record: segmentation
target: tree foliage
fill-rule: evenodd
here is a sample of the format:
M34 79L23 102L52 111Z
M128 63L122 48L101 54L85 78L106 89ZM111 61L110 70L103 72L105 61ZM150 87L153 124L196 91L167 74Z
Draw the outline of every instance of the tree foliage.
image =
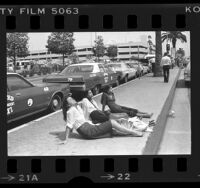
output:
M47 42L47 46L46 46L49 52L57 54L62 54L63 56L63 66L64 64L64 56L72 54L72 53L74 49L74 45L73 43L75 39L73 37L73 33L71 32L52 32L49 36Z
M162 42L166 41L164 40L170 40L168 41L172 42L173 49L174 48L176 48L176 44L177 40L180 40L182 42L187 42L187 39L186 34L185 36L182 32L178 31L168 31L164 33L162 33Z
M16 63L16 59L19 57L26 57L28 54L29 53L28 48L28 42L29 38L27 33L8 33L7 36L7 56L13 61L14 67L14 71L15 69Z
M111 58L111 59L115 59L113 58L117 57L118 49L116 45L110 45L107 49L107 56Z
M97 39L93 42L95 42L95 46L93 48L93 52L96 57L98 57L99 60L99 57L103 57L105 53L105 49L106 49L104 45L102 36L97 36Z
M69 58L72 62L72 64L76 64L79 63L79 56L75 53L73 51L73 53L69 55Z
M185 56L185 51L181 48L179 48L176 52L176 54L180 54L182 58L183 57Z

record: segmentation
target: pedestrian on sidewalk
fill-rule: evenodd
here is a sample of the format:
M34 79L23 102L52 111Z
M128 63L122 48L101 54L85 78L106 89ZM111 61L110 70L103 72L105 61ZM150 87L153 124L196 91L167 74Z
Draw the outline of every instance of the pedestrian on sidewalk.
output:
M148 61L150 61L153 75L154 75L155 69L155 58L152 58Z
M126 113L129 117L133 117L137 116L143 118L151 118L153 114L153 113L150 114L146 112L142 112L137 109L129 108L130 107L121 106L115 103L115 97L111 86L107 85L104 89L104 91L101 98L102 110L103 112L105 109L105 107L107 104L110 109L111 113Z
M164 81L166 84L169 80L169 70L171 65L171 61L170 57L169 57L167 52L165 52L164 55L161 60L161 65L163 69Z

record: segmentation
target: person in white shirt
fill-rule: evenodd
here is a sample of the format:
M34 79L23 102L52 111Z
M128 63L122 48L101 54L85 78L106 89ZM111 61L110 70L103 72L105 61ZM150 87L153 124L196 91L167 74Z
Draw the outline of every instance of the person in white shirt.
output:
M109 110L105 111L104 112L100 110L96 102L93 98L93 94L91 90L89 90L85 92L85 98L82 99L81 104L82 110L83 108L84 115L87 120L91 120L94 124L98 123L102 123L109 120L109 119L113 119L128 118L128 115L125 113L112 114Z
M171 60L169 56L168 58L168 53L166 53L168 52L164 53L164 55L161 60L161 65L163 69L164 81L164 82L168 82L169 80L169 71L171 64Z
M98 124L94 124L90 121L85 119L83 110L82 109L76 101L70 96L69 96L64 99L63 104L62 111L63 109L63 118L66 123L65 139L64 143L67 142L70 133L74 128L83 138L90 139L100 138L103 136L108 134L112 135L113 128L114 129L119 132L123 135L142 136L143 136L143 133L123 126L119 124L116 120L109 120L103 123Z

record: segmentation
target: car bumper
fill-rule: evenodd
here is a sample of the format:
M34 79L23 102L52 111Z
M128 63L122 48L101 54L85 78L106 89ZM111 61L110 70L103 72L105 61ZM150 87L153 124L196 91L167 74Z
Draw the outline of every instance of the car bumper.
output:
M86 84L82 85L70 85L70 91L86 91L87 89L85 85Z

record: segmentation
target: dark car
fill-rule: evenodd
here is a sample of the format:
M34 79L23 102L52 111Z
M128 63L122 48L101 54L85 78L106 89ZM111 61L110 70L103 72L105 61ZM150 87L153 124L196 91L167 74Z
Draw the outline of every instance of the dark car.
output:
M43 79L43 82L54 83L69 83L70 85L70 90L73 92L92 90L93 94L95 95L99 93L101 89L105 87L107 85L114 85L114 84L118 85L119 83L119 74L109 68L106 64L100 63L79 63L81 64L77 64L71 65L67 67L60 73L56 75L50 75Z
M14 73L7 73L7 121L8 123L22 118L39 112L44 110L55 111L59 110L61 108L62 104L64 98L70 91L69 85L49 84L43 84L43 83L39 86L34 85L23 77L18 74Z

